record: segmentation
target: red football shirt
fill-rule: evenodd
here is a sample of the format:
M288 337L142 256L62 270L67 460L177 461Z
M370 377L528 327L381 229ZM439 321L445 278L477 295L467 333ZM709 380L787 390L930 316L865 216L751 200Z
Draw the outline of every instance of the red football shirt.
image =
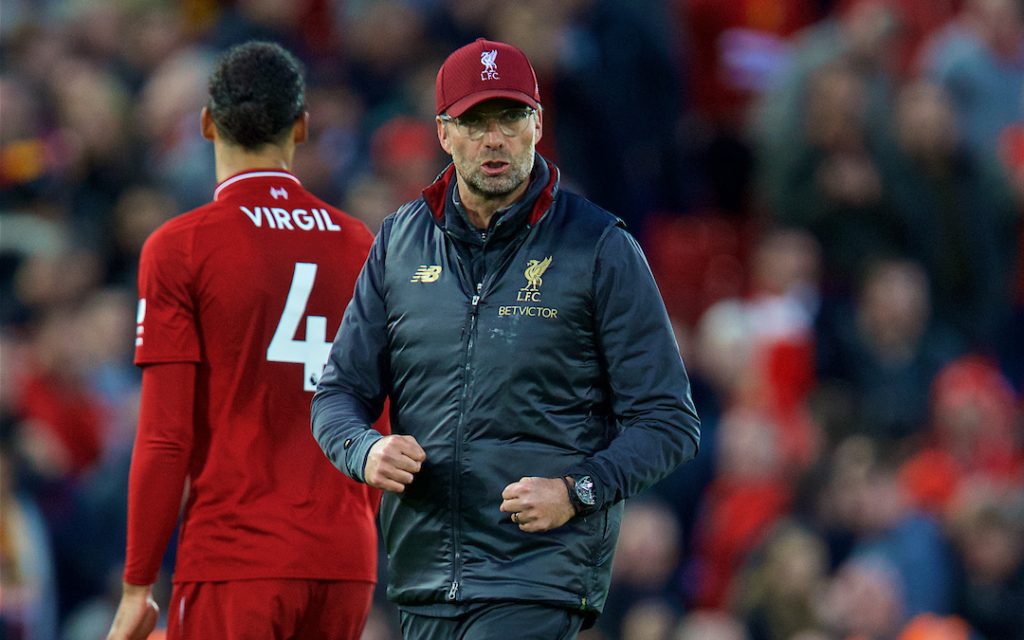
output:
M176 436L190 444L187 473L190 484L178 545L175 582L214 581L255 578L376 579L376 492L336 471L320 450L310 432L310 406L313 390L373 239L365 225L307 193L293 174L278 170L254 170L235 175L217 186L213 202L167 222L147 240L140 261L136 364L196 363L195 403L190 432ZM126 580L144 582L160 559L141 557L166 544L144 518L130 518ZM150 432L151 452L176 437ZM133 508L145 512L145 496L135 494ZM183 478L170 478L165 488L180 491ZM148 460L136 447L137 464ZM147 492L153 487L137 486L130 491Z

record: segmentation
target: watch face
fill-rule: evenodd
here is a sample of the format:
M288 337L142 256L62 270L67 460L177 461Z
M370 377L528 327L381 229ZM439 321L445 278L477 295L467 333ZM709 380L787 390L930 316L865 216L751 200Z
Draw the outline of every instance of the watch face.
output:
M587 506L593 506L595 503L594 488L593 482L590 476L583 476L575 482L575 491L581 503Z

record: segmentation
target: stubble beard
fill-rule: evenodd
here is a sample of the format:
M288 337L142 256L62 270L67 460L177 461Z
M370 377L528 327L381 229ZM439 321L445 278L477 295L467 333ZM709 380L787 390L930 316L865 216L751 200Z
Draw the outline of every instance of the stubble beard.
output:
M477 167L471 168L456 166L469 189L476 195L490 200L502 198L515 191L523 182L529 178L533 168L534 154L531 149L521 160L509 159L509 171L503 176L487 176Z

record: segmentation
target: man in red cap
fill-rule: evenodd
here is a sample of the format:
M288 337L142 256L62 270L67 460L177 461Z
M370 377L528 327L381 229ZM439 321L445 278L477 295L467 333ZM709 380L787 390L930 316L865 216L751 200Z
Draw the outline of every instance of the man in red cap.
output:
M423 194L385 219L356 286L313 400L312 431L330 461L349 477L385 491L379 516L390 561L388 595L399 607L404 638L573 638L596 618L605 604L623 501L655 483L696 454L700 431L687 379L665 308L640 248L616 217L559 186L559 169L534 152L543 127L536 76L525 54L508 44L481 39L454 52L442 66L436 82L437 135L453 162ZM370 428L389 398L393 435L384 436Z

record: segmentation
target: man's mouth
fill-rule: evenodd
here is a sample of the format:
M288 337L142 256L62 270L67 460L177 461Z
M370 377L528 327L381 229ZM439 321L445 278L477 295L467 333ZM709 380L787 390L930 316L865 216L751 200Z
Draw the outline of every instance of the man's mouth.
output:
M508 168L509 164L508 162L497 160L493 160L491 161L487 161L482 163L481 167L484 173L492 176L501 174Z

